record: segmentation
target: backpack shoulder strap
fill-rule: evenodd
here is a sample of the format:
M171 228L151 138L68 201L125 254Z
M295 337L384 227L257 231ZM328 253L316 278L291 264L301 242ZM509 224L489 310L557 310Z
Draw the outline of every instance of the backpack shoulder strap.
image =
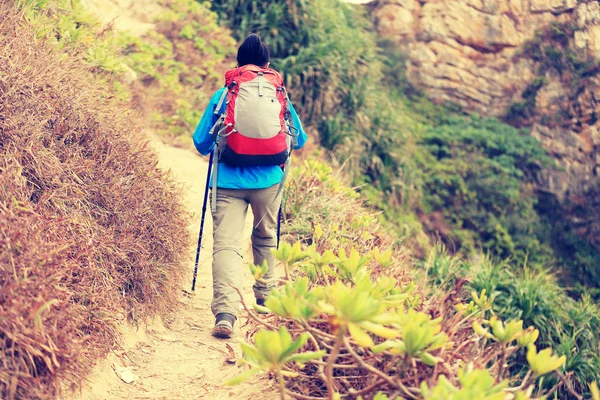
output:
M218 115L219 114L224 101L225 101L226 98L228 93L228 89L229 88L225 87L219 100L214 111L214 115Z
M213 215L216 211L216 197L217 189L218 167L220 154L219 145L219 136L221 132L223 123L225 118L225 112L221 113L221 109L224 102L227 96L229 90L228 90L227 85L223 90L223 91L214 111L214 115L219 115L218 119L210 130L209 135L214 137L215 143L215 147L212 152L216 152L214 159L214 164L212 174L212 180L213 182L211 196L212 194L211 209ZM218 126L219 130L215 132Z

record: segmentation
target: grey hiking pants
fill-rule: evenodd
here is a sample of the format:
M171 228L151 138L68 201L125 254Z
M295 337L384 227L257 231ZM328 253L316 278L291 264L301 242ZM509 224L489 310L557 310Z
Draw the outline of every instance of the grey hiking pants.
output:
M217 189L216 203L216 211L213 215L213 236L214 240L212 269L213 277L213 297L211 307L212 311L215 316L220 313L229 313L237 316L240 308L240 296L230 284L242 291L243 285L244 268L242 262L243 255L242 248L242 242L248 207L252 208L254 220L251 238L254 265L262 265L266 259L269 267L268 273L263 279L274 279L275 259L270 250L276 248L276 233L278 213L281 201L281 194L274 200L280 184L263 189ZM264 297L268 295L275 283L267 283L256 282L253 287L255 297Z

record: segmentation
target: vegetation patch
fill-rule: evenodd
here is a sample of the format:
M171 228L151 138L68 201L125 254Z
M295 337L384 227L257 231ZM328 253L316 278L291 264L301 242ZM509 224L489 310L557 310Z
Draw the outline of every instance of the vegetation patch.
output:
M77 17L54 18L67 3L61 3L48 14L35 2L3 2L0 6L0 184L0 321L0 398L53 398L64 384L78 384L97 358L103 356L118 338L116 323L127 318L138 320L170 309L176 297L183 260L188 248L187 223L179 192L156 166L156 159L143 144L138 134L140 130L126 105L117 101L117 95L106 85L107 75L93 73L100 63L92 64L86 47L68 40L88 23L72 21ZM24 23L23 15L30 23L43 20L62 21L68 26L40 26Z
M597 360L598 342L592 339L574 344L568 340L575 332L561 328L592 319L594 308L588 308L588 297L576 301L567 299L565 291L547 269L557 261L548 237L549 225L540 213L540 205L533 189L536 172L552 163L538 142L527 133L498 120L465 115L459 109L433 105L407 84L402 65L402 54L369 32L369 22L361 10L337 1L277 1L266 3L221 0L212 2L212 7L240 38L251 32L259 32L271 46L275 58L272 63L288 77L294 101L306 124L318 130L320 142L344 166L363 198L383 214L382 224L394 231L394 249L400 253L402 270L408 270L406 253L422 259L417 264L427 275L429 284L444 293L460 285L470 286L479 296L485 287L488 296L495 296L492 309L502 320L524 320L524 327L539 324L539 346L550 346L568 359L559 372L571 383L552 388L562 379L559 374L537 380L538 387L547 391L558 390L559 398L573 396L571 390L586 392L588 382L596 379L600 370ZM369 258L375 247L388 248L375 242L365 247L347 224L342 228L346 208L352 210L349 221L359 213L345 203L319 201L317 196L333 196L296 190L293 180L289 195L288 214L298 236L290 237L291 244L300 239L300 249L305 252L313 245L320 249L310 250L319 261L328 250L330 264L320 279L352 286L338 269L340 247L348 256L355 242L358 256ZM488 265L503 265L500 284L482 287L487 271L478 260L480 253L489 253ZM529 366L525 348L511 354L510 368L502 373L523 378ZM542 76L531 84L519 109L527 116L546 80ZM422 242L423 230L434 240L441 239L448 251ZM367 264L372 268L371 280L377 281L380 272L373 256ZM313 393L323 397L327 385L323 379ZM315 167L308 174L313 177L331 175ZM456 371L452 383L456 389L469 380L460 380ZM302 267L298 273L312 279L310 267ZM492 374L500 372L492 364L480 363L481 368L491 368ZM335 337L334 326L318 328ZM329 354L335 342L326 342L323 346ZM597 328L591 325L584 328L588 333ZM299 187L315 188L304 181ZM385 271L386 276L395 276L395 272ZM578 367L570 360L582 360ZM440 314L445 320L453 313ZM330 315L321 317L328 322L332 319ZM577 317L578 310L589 310ZM305 329L293 324L290 329Z
M446 220L456 227L452 236L444 238L448 247L454 246L467 254L480 246L484 252L501 257L511 257L514 261L522 263L528 258L537 261L544 261L543 257L548 255L549 249L545 248L536 235L541 228L541 222L534 208L535 204L532 185L536 172L551 164L550 158L540 147L536 140L526 133L493 119L485 119L474 116L470 117L450 116L444 123L426 130L420 140L423 155L418 161L422 176L428 206L435 210L442 210Z
M537 33L533 39L524 44L517 56L527 58L535 62L537 70L536 76L522 94L523 101L513 103L505 116L505 121L516 126L530 126L534 121L539 120L549 127L568 127L572 125L571 104L586 85L587 80L591 77L597 76L600 72L600 63L594 57L584 55L572 49L571 42L578 27L572 23L552 23L546 28ZM538 115L541 111L536 109L535 101L537 93L547 82L546 77L548 73L558 74L562 81L566 83L570 93L561 112L555 115Z
M458 278L449 282L442 272L450 273L462 262L443 253L432 253L431 262L439 266L448 260L453 266L437 269L443 282L433 292L418 286L406 274L412 267L407 249L390 240L391 235L373 219L373 211L364 207L355 192L347 188L335 177L329 166L313 160L293 170L287 195L286 214L289 219L286 237L293 245L284 242L274 255L286 268L286 279L268 296L265 305L246 309L257 330L252 343L243 343L244 363L248 368L228 384L236 384L257 373L267 373L279 382L281 398L317 399L366 398L383 400L396 398L435 399L528 399L557 394L561 398L580 398L576 390L586 390L588 376L584 374L584 386L573 386L572 370L564 371L569 356L558 354L539 338L540 331L525 322L526 315L503 319L497 312L503 307L497 304L502 296L497 287L479 288L468 295L468 286L475 288L481 281ZM263 279L265 267L250 265L253 276L258 280ZM307 219L310 229L298 229ZM304 204L300 215L297 203Z
M162 0L158 2L167 10L157 17L155 30L140 38L122 33L120 40L125 63L138 73L139 86L134 92L142 108L149 111L146 117L150 121L149 125L166 137L189 137L200 119L209 98L216 89L224 84L224 71L235 64L231 57L235 52L234 42L228 30L218 25L216 16L205 4L190 0Z
M425 261L419 263L419 267L427 277L431 285L446 290L466 280L466 287L476 293L484 292L493 299L492 310L495 314L509 320L522 320L525 326L535 326L539 331L539 344L553 348L558 354L566 357L566 362L560 371L570 382L571 387L578 393L582 394L588 391L588 382L600 380L600 341L595 333L600 328L598 316L600 312L598 306L589 295L585 295L577 301L568 296L567 290L561 286L556 277L551 271L533 264L517 269L506 261L499 261L489 257L480 257L466 261L451 255L442 247L437 246ZM539 384L549 390L559 383L560 375L543 379ZM512 371L523 376L525 357L516 358ZM566 385L558 389L558 398L575 398Z

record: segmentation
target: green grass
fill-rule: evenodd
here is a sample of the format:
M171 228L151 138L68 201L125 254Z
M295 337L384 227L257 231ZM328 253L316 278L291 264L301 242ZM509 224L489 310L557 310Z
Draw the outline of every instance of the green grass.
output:
M525 326L535 326L540 332L539 343L551 347L559 354L567 356L567 361L563 369L563 373L572 374L572 382L578 392L582 393L587 391L587 383L600 379L600 340L597 333L600 328L600 309L588 294L575 299L570 297L551 271L532 266L517 268L509 261L500 261L493 257L478 257L466 262L459 258L450 256L444 248L437 246L420 266L433 286L445 288L451 287L458 281L466 278L468 287L477 293L485 292L494 298L493 307L494 312L506 320L522 320ZM547 390L558 383L557 379L546 379L541 383ZM570 398L564 387L559 392L559 398ZM520 362L526 362L523 357Z

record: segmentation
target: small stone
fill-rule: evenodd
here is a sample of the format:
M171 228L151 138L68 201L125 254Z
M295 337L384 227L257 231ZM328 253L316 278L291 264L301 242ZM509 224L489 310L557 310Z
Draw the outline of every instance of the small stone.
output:
M123 75L124 79L127 84L131 84L136 81L138 77L137 73L133 69L128 66L124 64L122 64L124 70Z
M133 383L136 379L135 375L134 374L130 368L117 365L113 365L113 368L118 377L124 382L128 384L129 384Z

